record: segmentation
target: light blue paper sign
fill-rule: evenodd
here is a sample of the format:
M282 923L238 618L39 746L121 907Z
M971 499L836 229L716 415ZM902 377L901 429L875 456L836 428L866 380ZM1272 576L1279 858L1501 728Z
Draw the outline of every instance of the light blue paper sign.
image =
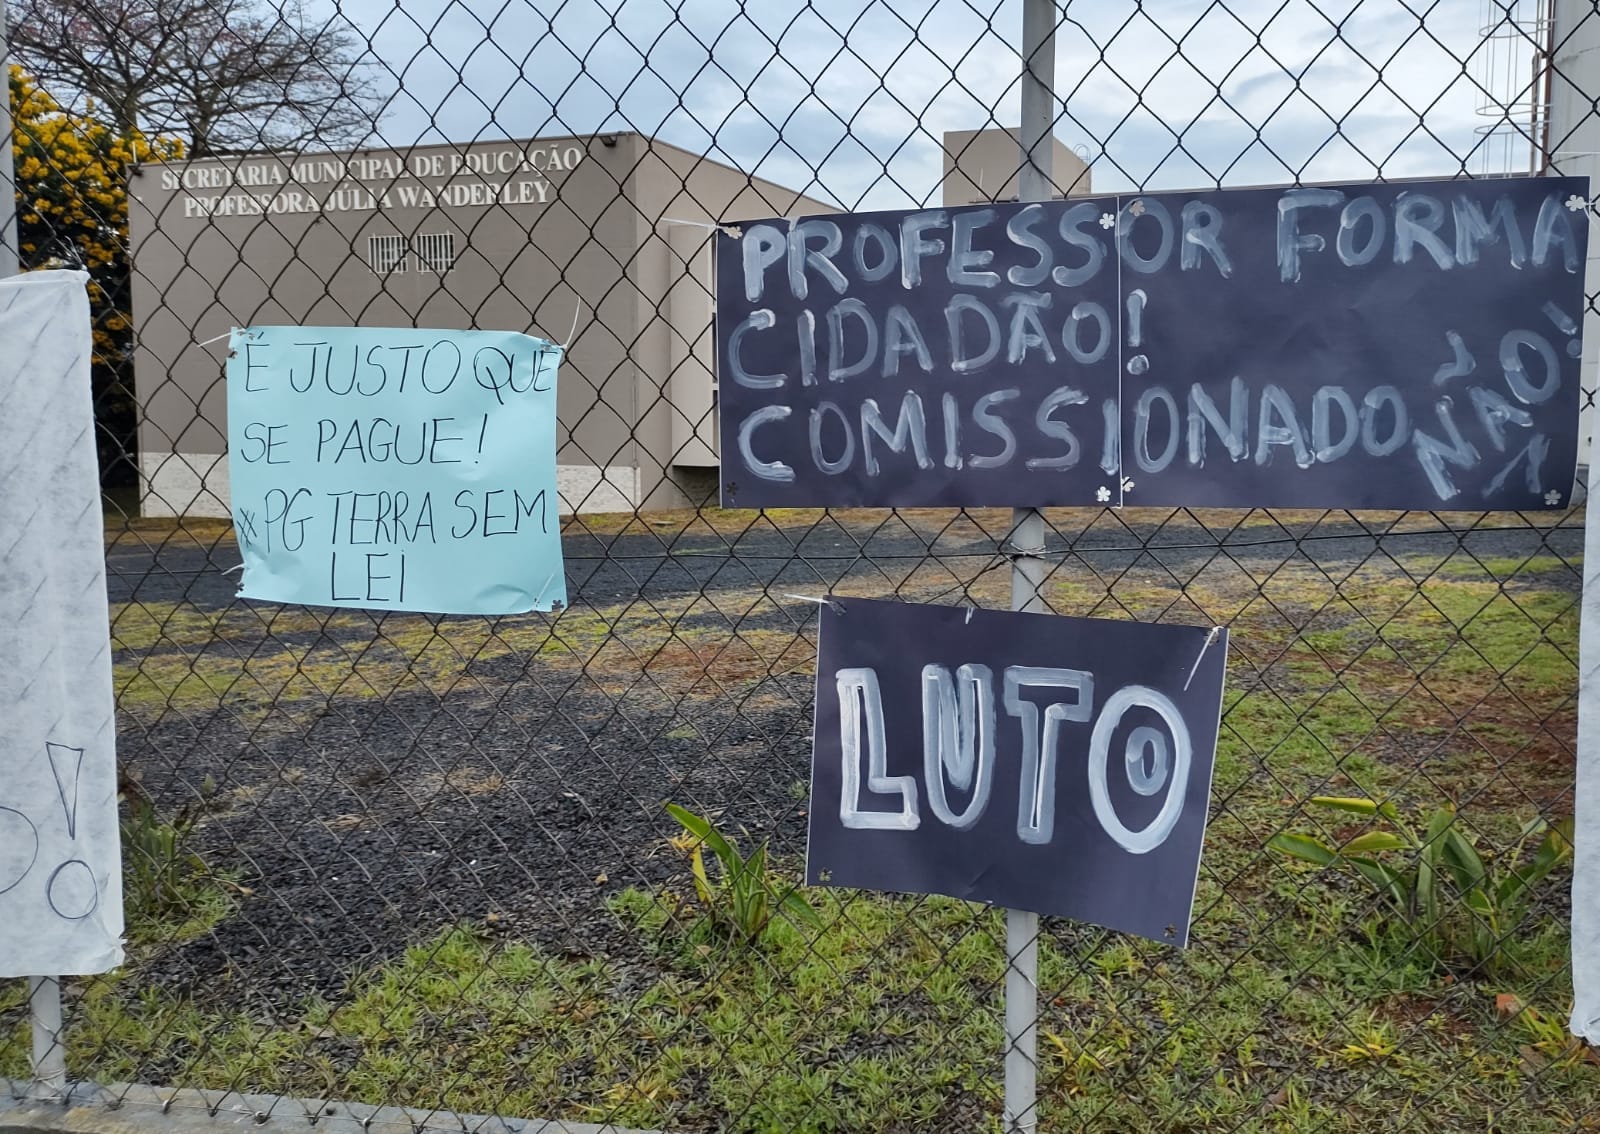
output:
M329 327L265 326L234 330L227 365L229 460L233 520L245 566L239 596L281 603L461 614L507 614L557 609L566 602L555 471L556 380L562 347L511 332Z

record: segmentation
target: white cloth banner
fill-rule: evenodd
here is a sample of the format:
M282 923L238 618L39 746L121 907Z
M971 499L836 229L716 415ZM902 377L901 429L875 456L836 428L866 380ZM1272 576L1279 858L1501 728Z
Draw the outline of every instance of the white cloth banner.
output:
M1575 807L1575 860L1572 887L1572 959L1574 998L1570 1027L1573 1035L1600 1043L1600 494L1600 463L1592 453L1586 514L1579 678L1579 710Z
M107 971L122 962L123 917L115 761L115 727L103 529L91 388L92 334L86 272L40 271L0 280L0 977L86 974Z

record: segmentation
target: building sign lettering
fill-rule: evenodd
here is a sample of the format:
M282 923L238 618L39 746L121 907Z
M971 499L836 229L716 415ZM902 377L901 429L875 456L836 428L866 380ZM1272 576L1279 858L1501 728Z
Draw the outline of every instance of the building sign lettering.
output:
M395 208L480 207L548 204L557 194L550 175L570 172L586 157L582 145L560 143L460 152L370 154L347 157L314 157L291 161L275 158L247 160L233 165L212 164L160 169L162 190L182 194L184 218L374 211Z

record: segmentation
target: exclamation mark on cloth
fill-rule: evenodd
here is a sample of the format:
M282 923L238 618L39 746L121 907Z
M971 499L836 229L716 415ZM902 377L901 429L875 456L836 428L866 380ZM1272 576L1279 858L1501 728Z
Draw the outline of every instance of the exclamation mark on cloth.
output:
M1128 334L1128 347L1139 348L1142 344L1142 315L1148 301L1147 294L1141 289L1133 289L1127 297L1126 303ZM1138 352L1127 360L1127 369L1129 373L1136 376L1144 374L1149 370L1149 361L1146 355Z
M1578 338L1579 328L1574 320L1552 302L1546 302L1541 309L1556 327L1569 337L1566 347L1567 356L1576 359L1582 356L1582 340Z

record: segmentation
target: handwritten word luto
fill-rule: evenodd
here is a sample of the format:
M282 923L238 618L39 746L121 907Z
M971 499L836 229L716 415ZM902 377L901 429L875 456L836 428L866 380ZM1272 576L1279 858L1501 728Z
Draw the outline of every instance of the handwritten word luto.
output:
M1001 701L1019 734L1017 838L1028 844L1049 844L1054 834L1058 762L1074 741L1067 725L1085 725L1088 735L1077 737L1077 750L1086 768L1091 805L1102 830L1130 854L1144 854L1163 843L1181 816L1194 745L1181 713L1166 694L1144 685L1117 688L1096 713L1094 675L1089 670L1008 665L1003 672ZM922 668L923 784L932 817L949 828L962 831L975 826L988 807L995 775L998 721L993 673L986 665L965 664L952 676L947 666L929 665ZM883 698L875 669L847 667L834 673L840 712L841 790L838 815L845 828L912 831L923 823L915 775L888 776ZM1139 726L1128 733L1119 764L1132 790L1145 797L1167 790L1164 804L1153 819L1135 831L1124 824L1112 804L1108 778L1112 736L1125 715L1137 705L1152 711L1163 727ZM950 786L968 795L960 810L950 803ZM1046 700L1038 703L1023 694L1041 692ZM879 808L862 806L873 795Z

